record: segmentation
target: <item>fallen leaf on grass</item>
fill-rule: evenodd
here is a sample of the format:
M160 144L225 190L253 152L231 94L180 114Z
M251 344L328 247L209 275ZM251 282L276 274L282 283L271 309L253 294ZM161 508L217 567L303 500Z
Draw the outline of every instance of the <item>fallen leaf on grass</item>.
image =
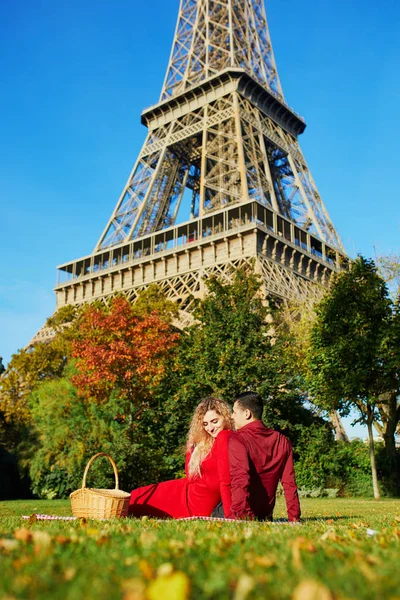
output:
M103 534L97 539L96 543L98 546L102 546L107 544L110 542L110 538L107 535Z
M314 544L309 540L303 537L298 537L293 541L292 546L292 555L293 565L296 569L300 570L303 566L301 556L301 551L311 553L315 553L317 550Z
M52 540L50 534L45 531L33 531L32 534L32 538L34 545L34 551L36 555L46 552L50 549Z
M304 580L296 587L290 600L334 600L334 596L328 588L321 583L313 580Z
M242 574L239 579L236 588L233 598L233 600L246 600L247 597L254 588L255 583L253 578L246 574Z
M190 583L189 579L185 573L178 571L166 576L160 576L151 582L146 592L146 597L150 600L188 600L190 589Z
M254 558L253 564L267 568L269 568L277 565L277 561L275 557L273 556L258 556Z
M121 585L123 596L123 600L145 600L145 585L143 581L134 577L133 579L124 580Z
M71 581L75 576L77 572L77 569L74 567L70 567L66 569L65 569L63 573L64 580L67 581Z
M140 535L139 539L144 549L145 548L150 548L157 541L157 537L154 533L145 531L143 531Z
M394 539L399 539L400 537L400 528L394 528L392 532L392 535L396 538Z
M10 552L18 548L19 544L17 540L15 539L1 538L0 541L0 549L6 551L6 552Z
M339 558L337 559L343 560L346 556L344 551L339 548L330 546L325 549L325 554L330 557Z
M168 544L170 549L180 551L186 549L187 545L186 543L180 540L171 539Z
M31 541L33 536L32 532L29 529L23 528L14 531L14 535L13 533L15 539L24 543L30 542Z
M246 539L250 539L253 535L253 529L249 528L246 528L243 532L243 537Z
M334 529L328 529L320 538L321 541L327 541L325 540L333 541L337 541L338 537Z
M368 524L364 522L360 522L356 523L355 522L350 525L353 529L368 528Z
M29 526L30 526L35 523L36 523L38 519L37 520L37 516L34 512L29 518L27 522Z
M167 576L171 574L173 572L174 568L172 564L170 563L164 563L158 567L157 570L157 575L158 577L163 576Z
M71 542L71 538L67 537L63 535L57 535L55 538L55 540L58 544L63 545L65 545Z
M138 566L141 572L144 576L144 577L148 579L152 579L153 577L153 569L149 563L145 560L143 559L139 561Z

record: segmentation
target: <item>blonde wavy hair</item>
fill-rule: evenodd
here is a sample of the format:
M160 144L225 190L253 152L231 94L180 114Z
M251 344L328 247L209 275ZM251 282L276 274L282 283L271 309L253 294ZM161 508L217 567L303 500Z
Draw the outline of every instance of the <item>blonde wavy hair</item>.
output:
M187 445L187 451L192 452L189 464L189 477L201 476L201 465L210 452L214 442L214 438L205 431L203 423L205 414L210 410L214 410L219 415L223 417L225 429L232 429L233 425L230 406L224 401L215 397L207 397L199 403L194 412L188 434Z

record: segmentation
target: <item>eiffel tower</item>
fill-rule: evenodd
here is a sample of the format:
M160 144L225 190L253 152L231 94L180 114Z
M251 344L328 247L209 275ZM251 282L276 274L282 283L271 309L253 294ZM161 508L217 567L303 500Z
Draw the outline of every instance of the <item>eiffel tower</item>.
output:
M181 307L181 327L189 322L193 299L204 294L204 279L216 274L229 280L235 268L252 263L263 279L265 294L283 298L300 298L312 293L315 282L327 282L331 273L340 270L346 258L339 238L330 220L298 143L298 136L304 132L306 123L285 101L274 58L263 0L181 0L170 60L158 103L142 112L141 119L148 131L143 147L113 212L92 254L60 266L58 283L55 288L57 309L68 304L78 305L100 299L106 301L116 293L123 293L133 302L142 289L154 281ZM180 222L180 211L186 203L191 219ZM32 343L51 334L43 327Z

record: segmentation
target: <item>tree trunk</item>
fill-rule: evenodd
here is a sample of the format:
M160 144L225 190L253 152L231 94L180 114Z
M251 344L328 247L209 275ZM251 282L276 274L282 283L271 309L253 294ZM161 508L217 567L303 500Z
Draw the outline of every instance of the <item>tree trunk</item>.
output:
M346 432L340 417L337 411L332 411L329 416L330 416L330 420L333 427L335 431L335 441L342 441L348 443L350 442L349 438Z
M391 480L396 492L400 493L400 467L396 450L395 435L399 420L399 413L400 411L397 405L397 390L393 389L390 393L382 395L383 402L378 406L378 410L380 410L382 420L384 424L382 435L384 441L389 471L388 475Z
M376 467L374 447L373 432L373 408L369 406L367 408L367 422L369 441L369 451L372 477L374 496L375 499L380 499L380 494L378 484L377 471Z

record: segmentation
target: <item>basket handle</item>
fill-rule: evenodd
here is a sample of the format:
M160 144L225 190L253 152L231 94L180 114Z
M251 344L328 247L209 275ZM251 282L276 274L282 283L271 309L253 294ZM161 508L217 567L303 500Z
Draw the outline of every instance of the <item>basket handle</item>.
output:
M118 473L116 465L113 459L108 454L104 453L98 453L91 458L87 464L87 465L84 472L82 485L82 489L86 488L86 480L89 469L93 462L93 461L99 457L104 456L108 458L112 465L114 471L115 479L115 489L118 490L119 488L119 484Z

